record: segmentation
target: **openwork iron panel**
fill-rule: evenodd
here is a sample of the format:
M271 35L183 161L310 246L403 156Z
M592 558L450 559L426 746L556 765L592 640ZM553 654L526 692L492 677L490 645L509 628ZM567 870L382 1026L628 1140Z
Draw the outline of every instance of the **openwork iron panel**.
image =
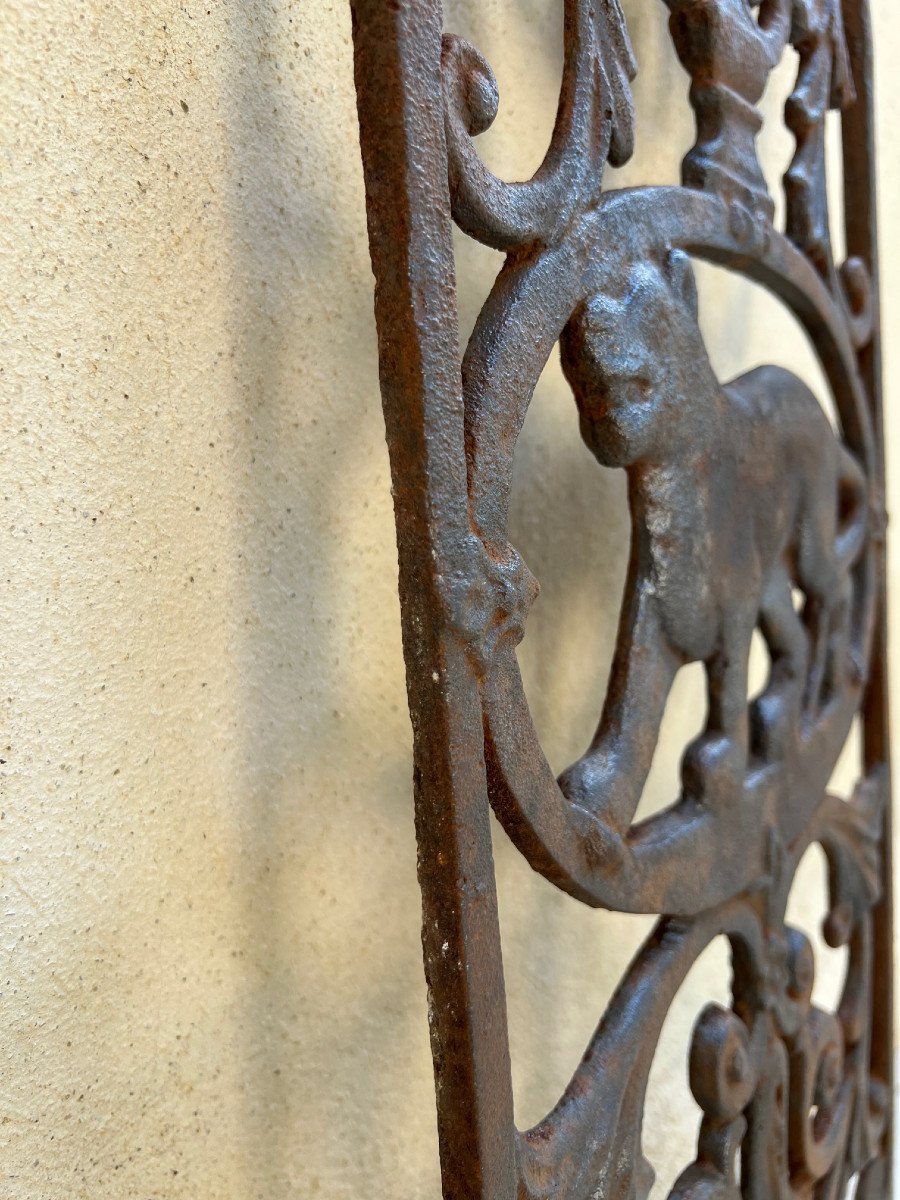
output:
M697 1016L689 1058L690 1086L703 1114L694 1157L673 1186L672 1200L836 1200L854 1187L861 1200L888 1195L891 1102L889 785L885 672L884 524L869 20L865 0L667 0L673 49L689 77L697 133L677 186L603 190L604 166L626 163L635 146L631 84L638 69L620 0L547 0L564 5L564 69L555 128L544 162L530 181L509 184L487 170L474 141L494 120L499 97L491 67L475 46L443 30L440 0L352 0L361 137L376 292L381 378L395 502L405 654L415 746L416 816L444 1194L450 1200L642 1200L653 1180L641 1147L642 1111L651 1061L670 1002L710 940L724 934L732 948L732 1007L709 1006ZM626 471L633 533L615 657L597 732L586 753L557 778L549 767L529 712L515 652L539 586L506 532L516 443L539 375L557 343L586 445L602 466ZM488 805L529 864L579 903L660 917L621 984L558 1105L531 1131L515 1129ZM820 359L840 421L836 435L808 386L783 368L764 365L726 384L713 371L699 327L692 258L726 267L768 288L803 325ZM702 662L708 683L708 726L683 752L680 793L667 811L634 823L675 672ZM815 1007L811 943L784 921L788 892L801 856L818 842L830 866L826 941L849 949L846 983L836 1014ZM757 157L758 106L771 72L793 46L799 70L784 116L797 147L784 181L786 217L782 230ZM462 354L459 345L451 223L507 256ZM831 108L842 113L847 259L834 258L826 199L825 118ZM856 714L863 716L863 765L850 801L828 794L828 782ZM748 657L756 629L767 645L772 667L764 692L748 704Z

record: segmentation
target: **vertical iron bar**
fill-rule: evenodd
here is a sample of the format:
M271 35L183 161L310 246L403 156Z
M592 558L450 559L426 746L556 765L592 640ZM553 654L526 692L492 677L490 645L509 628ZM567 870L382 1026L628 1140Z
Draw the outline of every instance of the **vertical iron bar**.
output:
M872 341L860 353L860 367L872 408L872 418L877 440L878 489L882 503L886 497L877 220L876 202L877 190L875 143L874 60L871 17L867 0L844 0L843 15L858 101L843 113L842 121L845 226L848 257L857 256L865 262L872 278L874 313ZM883 895L873 911L874 955L871 1068L873 1073L888 1086L889 1109L885 1159L860 1194L868 1200L892 1195L893 1162L894 1030L893 998L892 875L892 827L890 773L890 726L887 648L887 553L883 543L880 549L880 585L869 681L863 704L863 751L866 770L883 766L887 791L883 834L881 843Z
M408 693L414 733L415 808L423 908L423 943L436 1082L443 1187L446 1200L513 1200L516 1188L514 1127L505 1001L483 751L482 719L476 674L454 628L451 600L454 581L465 576L464 550L469 529L455 281L440 66L442 13L439 0L351 0L356 81L371 253L375 278L381 385L392 476L398 539L401 606Z

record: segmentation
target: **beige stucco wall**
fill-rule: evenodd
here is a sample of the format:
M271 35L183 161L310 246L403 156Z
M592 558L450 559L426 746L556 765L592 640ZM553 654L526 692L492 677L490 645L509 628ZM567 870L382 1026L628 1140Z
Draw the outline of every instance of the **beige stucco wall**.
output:
M372 303L352 86L349 15L344 0L249 0L239 3L1 0L0 181L3 579L0 712L0 1195L15 1200L261 1200L437 1197L436 1140L419 939L409 760L389 484L377 385ZM549 367L525 429L515 507L515 537L545 586L521 657L538 724L559 766L582 750L596 716L612 639L627 536L622 479L600 473L582 446L556 364ZM518 1117L527 1124L555 1099L647 920L586 912L530 874L500 835L496 838ZM534 169L549 132L559 71L559 7L555 0L453 0L447 24L474 37L498 69L503 119L484 141L490 160L510 175ZM682 76L665 48L665 8L656 0L629 3L642 69L637 89L643 149L628 178L669 180L691 133ZM687 1031L702 1002L725 993L724 953L716 944L679 999L655 1071L645 1147L665 1183L686 1162L697 1119L682 1076ZM897 216L900 16L889 0L876 0L889 407L900 407L900 220ZM819 381L811 355L770 301L707 270L700 281L713 359L724 374L772 356ZM670 799L679 743L698 725L698 678L680 680L649 802ZM461 311L468 326L498 264L493 254L460 241ZM800 916L813 927L822 865L814 859L797 896ZM777 174L790 150L784 135L767 149ZM777 337L752 331L766 313L781 323ZM822 972L822 996L835 995L835 964Z

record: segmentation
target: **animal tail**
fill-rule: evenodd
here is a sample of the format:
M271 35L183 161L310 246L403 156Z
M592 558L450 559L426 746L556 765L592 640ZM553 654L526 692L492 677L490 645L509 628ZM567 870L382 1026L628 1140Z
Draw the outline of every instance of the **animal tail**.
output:
M868 490L866 478L856 458L842 446L838 467L838 529L836 541L836 554L842 573L848 571L859 557L865 542L869 520Z

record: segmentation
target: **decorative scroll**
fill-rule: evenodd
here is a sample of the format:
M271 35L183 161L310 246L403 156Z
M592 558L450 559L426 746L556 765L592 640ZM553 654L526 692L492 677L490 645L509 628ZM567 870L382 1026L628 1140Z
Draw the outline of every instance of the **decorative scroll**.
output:
M885 1195L889 1156L890 970L889 785L884 687L884 521L872 192L871 56L865 0L667 0L674 51L688 74L698 132L677 186L603 191L604 164L622 165L634 151L631 83L638 68L619 0L564 0L564 72L548 154L531 180L507 184L481 162L475 140L497 116L497 83L477 48L442 29L438 0L353 0L356 63L385 410L396 504L406 659L415 739L417 824L444 1187L447 1200L643 1200L654 1176L641 1151L642 1113L650 1066L667 1010L693 962L716 935L732 944L732 1006L699 1013L690 1050L690 1086L703 1114L695 1156L676 1181L670 1200L838 1200L853 1182L863 1200ZM601 466L627 472L632 547L612 670L596 733L586 753L555 779L529 713L515 654L539 585L507 536L515 446L539 375L557 344L584 441ZM533 868L582 903L660 916L656 931L637 955L556 1108L530 1132L514 1130L494 878L486 804ZM766 365L727 383L715 377L700 331L692 258L708 259L765 285L805 327L825 372L840 423L835 435L816 396L792 373ZM709 710L706 730L683 751L680 792L666 811L634 824L675 672L693 661L705 666ZM845 991L835 1014L812 1004L813 955L805 936L785 924L786 899L801 856L815 841L829 860L828 942L849 948ZM798 53L798 78L784 115L797 149L785 179L786 229L780 230L755 148L764 87L789 46ZM460 362L458 350L450 217L470 236L508 253ZM824 118L841 109L849 194L846 263L836 263L829 236ZM850 802L828 795L828 781L857 714L865 719L860 782ZM756 629L766 642L772 666L764 692L748 705L748 652Z

